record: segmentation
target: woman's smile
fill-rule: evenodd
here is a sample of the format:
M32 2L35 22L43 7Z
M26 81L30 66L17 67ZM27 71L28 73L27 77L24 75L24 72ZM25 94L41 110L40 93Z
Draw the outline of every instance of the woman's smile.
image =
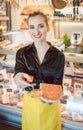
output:
M38 39L42 37L42 34L40 33L36 34L33 35L33 36Z

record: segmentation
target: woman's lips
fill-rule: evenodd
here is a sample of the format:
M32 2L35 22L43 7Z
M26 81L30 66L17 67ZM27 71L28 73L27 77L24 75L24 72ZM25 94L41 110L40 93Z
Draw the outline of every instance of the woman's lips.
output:
M41 38L42 36L42 34L37 34L39 35L34 35L35 38Z

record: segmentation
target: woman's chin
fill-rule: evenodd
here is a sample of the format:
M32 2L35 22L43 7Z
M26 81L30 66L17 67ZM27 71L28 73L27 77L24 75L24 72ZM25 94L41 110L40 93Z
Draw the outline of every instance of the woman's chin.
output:
M35 39L34 41L39 43L44 41L40 39Z

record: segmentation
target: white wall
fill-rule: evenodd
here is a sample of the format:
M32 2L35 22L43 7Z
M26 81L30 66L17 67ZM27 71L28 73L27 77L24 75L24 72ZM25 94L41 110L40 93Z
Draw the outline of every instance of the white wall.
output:
M54 37L59 38L60 37L61 39L62 37L65 33L69 35L70 37L72 33L75 32L81 32L83 35L83 23L77 23L71 22L73 23L69 22L61 22L60 25L60 34L58 34L58 30L57 25L56 23L56 36ZM59 35L60 35L61 36L59 36Z

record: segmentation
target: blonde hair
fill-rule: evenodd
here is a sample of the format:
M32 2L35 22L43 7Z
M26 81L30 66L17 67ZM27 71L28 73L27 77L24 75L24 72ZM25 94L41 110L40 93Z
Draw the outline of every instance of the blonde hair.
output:
M48 27L48 19L46 15L42 12L38 11L36 11L34 12L29 14L28 19L29 21L29 18L34 17L39 15L43 17L45 19L45 23L46 23Z

